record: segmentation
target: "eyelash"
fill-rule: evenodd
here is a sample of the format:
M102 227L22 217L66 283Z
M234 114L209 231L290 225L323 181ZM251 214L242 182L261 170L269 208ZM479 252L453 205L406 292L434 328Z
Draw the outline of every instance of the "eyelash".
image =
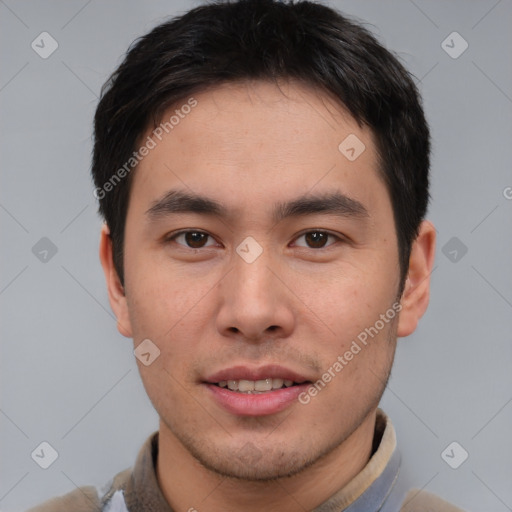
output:
M313 233L322 234L335 239L335 242L332 243L320 248L315 248L304 246L298 246L302 248L311 249L316 251L327 248L331 246L335 243L345 241L342 237L334 234L328 231L319 229L310 229L299 234L294 240L296 240L301 237ZM189 233L198 233L206 235L210 237L215 240L213 236L206 232L201 230L190 229L188 230L184 230L173 233L166 237L165 242L175 242L176 238L181 235L185 235ZM197 248L187 246L189 245L177 244L187 249L198 250L207 248L212 246L208 246Z

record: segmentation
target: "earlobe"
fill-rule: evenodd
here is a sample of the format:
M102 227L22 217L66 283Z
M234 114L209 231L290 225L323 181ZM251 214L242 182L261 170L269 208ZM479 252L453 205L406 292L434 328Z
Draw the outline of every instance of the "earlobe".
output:
M125 291L113 262L113 253L112 242L108 226L105 223L102 228L100 238L99 255L105 276L110 305L117 319L117 326L118 330L123 336L132 337L132 331L129 317Z
M400 313L397 332L398 337L404 337L410 335L416 328L419 320L425 312L428 306L430 291L430 276L433 268L435 252L436 230L430 221L423 221L420 227L418 235L412 246L409 264L409 268L407 278L401 300L402 309Z

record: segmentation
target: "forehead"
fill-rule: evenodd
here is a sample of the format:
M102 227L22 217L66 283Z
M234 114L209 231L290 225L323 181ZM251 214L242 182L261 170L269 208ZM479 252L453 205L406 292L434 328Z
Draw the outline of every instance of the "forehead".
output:
M272 83L256 81L224 84L185 98L164 113L160 126L148 128L143 140L150 136L156 145L138 165L132 186L132 194L145 196L146 202L153 201L167 190L178 186L216 198L221 202L232 201L242 205L245 199L276 202L295 192L303 194L313 189L320 194L332 188L358 195L361 202L376 203L378 194L387 200L387 192L378 170L378 160L371 131L366 127L361 127L341 104L324 92L293 82Z
M180 120L180 125L173 128L172 132L178 142L192 146L200 152L189 157L198 156L213 149L228 151L231 156L253 156L258 153L259 159L297 160L300 155L302 161L313 146L329 155L338 156L338 139L344 132L356 134L363 139L372 139L371 131L360 127L345 107L328 94L316 88L291 81L272 83L264 81L243 81L223 84L194 95L197 105ZM189 98L169 109L162 119L163 123L184 108ZM264 144L265 152L260 152L261 147L255 144ZM312 155L309 160L319 155Z

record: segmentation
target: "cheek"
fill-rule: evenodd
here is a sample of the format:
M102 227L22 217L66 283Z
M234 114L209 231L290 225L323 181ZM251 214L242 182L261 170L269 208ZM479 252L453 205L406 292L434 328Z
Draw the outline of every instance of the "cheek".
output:
M167 339L172 336L173 332L179 330L182 322L190 323L190 319L196 310L204 306L202 299L209 288L209 279L195 279L161 261L150 261L146 258L128 259L126 267L126 285L128 306L134 332L134 338L143 337L154 337L156 341Z
M321 279L317 276L309 276L300 280L301 291L300 296L304 298L304 302L311 318L317 318L325 330L330 343L335 339L337 345L344 345L350 342L366 329L374 325L376 321L392 307L395 297L395 284L393 280L370 268L366 264L363 269L352 268L350 272L346 271L338 274L333 274ZM394 315L392 310L386 319L388 324Z

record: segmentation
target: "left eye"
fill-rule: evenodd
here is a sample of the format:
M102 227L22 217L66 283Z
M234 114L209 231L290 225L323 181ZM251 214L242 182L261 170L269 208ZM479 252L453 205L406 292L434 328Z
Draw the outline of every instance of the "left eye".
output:
M330 245L340 238L330 233L323 231L310 231L299 236L296 240L295 244L302 247L306 247L316 249L320 249L326 247ZM297 241L303 239L305 243L297 243ZM327 243L330 238L335 240L331 243Z
M198 249L212 245L214 245L214 241L212 237L208 234L204 232L191 230L192 231L185 231L177 233L169 238L169 240L175 241L179 244L194 249ZM207 245L208 238L210 238L213 243Z

